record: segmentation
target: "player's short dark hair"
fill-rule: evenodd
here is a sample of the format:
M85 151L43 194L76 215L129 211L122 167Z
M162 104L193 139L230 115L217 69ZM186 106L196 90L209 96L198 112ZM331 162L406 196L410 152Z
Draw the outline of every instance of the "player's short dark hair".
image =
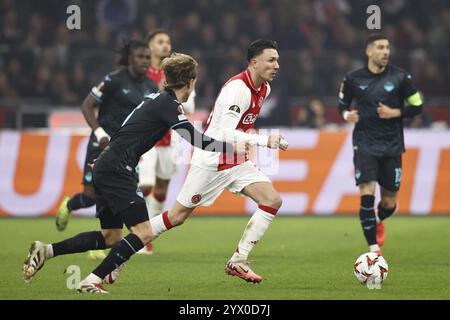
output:
M133 51L139 48L148 48L147 44L145 42L137 40L131 40L123 45L118 51L119 55L118 65L123 66L128 66L129 62L129 57L132 51Z
M378 40L389 40L386 35L379 33L375 33L368 36L365 42L365 47L366 49L369 45Z
M161 34L166 34L170 39L170 35L169 33L166 29L162 28L158 28L158 29L153 30L148 34L147 39L147 43L151 41L156 35Z
M251 59L261 54L264 50L265 49L274 49L278 50L278 45L276 41L264 39L258 39L250 44L248 48L247 55L247 60L249 63Z
M179 89L188 84L197 77L197 69L198 63L190 56L185 54L177 53L172 53L169 57L165 58L162 63L162 68L164 72L165 78L165 83L163 84L166 89Z

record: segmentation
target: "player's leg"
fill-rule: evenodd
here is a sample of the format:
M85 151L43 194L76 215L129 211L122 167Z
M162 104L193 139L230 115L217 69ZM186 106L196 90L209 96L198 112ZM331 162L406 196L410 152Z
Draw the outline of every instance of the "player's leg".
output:
M380 246L384 245L386 235L384 222L383 221L392 215L397 210L397 193L400 187L402 170L401 155L397 156L391 157L386 157L382 159L380 171L380 181L379 179L380 186L381 200L378 204L377 209L377 241Z
M361 224L365 238L369 246L370 251L374 252L381 253L381 250L376 240L376 234L377 226L375 210L374 206L375 198L376 182L372 181L373 182L359 183L360 199L360 206L359 215Z
M88 142L85 161L84 165L83 184L84 185L83 192L75 194L71 197L65 197L61 203L57 213L55 222L57 230L61 231L65 230L69 221L72 211L93 206L95 203L95 193L92 184L92 168L89 164L93 162L97 158L101 151L94 135L92 134Z
M371 251L381 253L381 251L376 240L376 227L377 227L375 210L374 208L376 185L376 181L378 181L379 169L379 163L377 158L360 150L356 149L354 153L355 178L356 184L359 188L360 198L360 206L359 215L363 233Z
M103 293L107 292L101 285L104 279L111 284L108 278L114 276L114 272L126 262L146 244L152 240L152 229L148 218L148 214L144 199L140 201L135 198L132 204L124 209L120 205L121 211L114 213L111 211L104 213L108 217L120 217L120 220L124 222L127 227L131 232L115 244L111 249L109 253L106 257L80 284L78 291L86 293Z
M155 170L156 179L154 187L153 194L149 196L148 205L150 219L163 211L170 181L171 177L175 174L177 166L176 162L175 153L175 148L171 146L165 147L157 147L155 148L157 156Z
M208 206L214 203L215 200L232 181L232 177L226 173L207 170L192 165L187 175L186 179L174 205L170 210L154 217L150 220L152 227L153 240L166 231L176 226L183 224L197 206Z
M257 283L262 281L262 277L253 272L248 264L248 257L251 251L260 240L267 230L277 213L282 204L282 200L278 193L273 186L269 179L250 162L247 162L237 167L234 173L237 178L228 188L231 191L237 193L239 192L249 197L258 204L258 208L253 214L246 227L234 253L226 265L225 270L228 274L238 276L248 282L252 282Z
M388 190L382 187L381 188L381 200L378 204L378 217L377 217L380 221L381 222L394 214L397 208L397 198L398 194L397 192Z
M152 148L143 155L139 163L139 186L144 196L149 214L149 219L154 216L150 214L152 205L151 203L153 198L152 191L156 182L156 166L157 156L155 148ZM153 253L153 247L152 243L149 243L137 253L141 254L145 254L149 255ZM162 213L162 210L159 212L157 213Z
M168 211L163 212L163 213L152 218L150 221L152 229L152 241L154 240L163 233L171 229L184 223L184 222L190 215L194 211L195 207L187 207L182 204L178 201L176 201L172 208Z
M168 185L170 181L168 180L163 180L157 177L156 178L156 182L153 191L153 193L149 195L146 199L147 208L149 213L149 218L151 219L159 214L164 211L165 200L167 196ZM153 243L149 242L143 249L139 251L140 254L144 254L149 255L153 254L154 248Z
M184 222L194 210L195 207L190 208L184 206L177 201L170 211L166 211L161 214L154 217L150 220L151 232L151 239L147 242L145 246L152 243L155 239L163 233L171 229L176 226L183 224ZM105 282L109 284L113 283L118 279L119 274L123 267L123 264L121 264L104 278ZM137 253L139 254L142 250L141 248Z
M25 282L30 282L38 271L42 268L46 260L61 255L84 252L91 250L105 249L112 246L122 238L122 222L113 217L109 220L101 217L107 217L109 209L100 191L98 191L98 195L96 200L97 216L101 218L100 221L102 231L93 231L81 233L73 237L56 243L48 244L38 241L34 241L31 246L23 267L23 275Z
M147 203L147 207L149 208L148 202L149 200L156 181L156 163L157 159L156 148L152 148L143 155L140 160L138 168L139 168L139 186L145 198Z
M62 255L84 252L91 250L106 249L107 247L111 247L122 238L122 229L110 229L106 230L102 229L102 231L93 231L81 233L75 236L56 243L48 244L38 241L34 241L31 246L23 267L23 279L29 284L35 275L43 266L46 261L57 256Z
M153 217L162 212L163 211L170 181L170 179L163 179L157 176L155 185L153 190L153 194L148 198L150 198L148 203L149 211L149 217Z
M380 247L384 245L386 237L385 225L383 221L390 216L396 211L397 207L397 192L390 191L385 189L382 186L380 189L381 196L381 200L377 206L377 227L376 238L377 242Z

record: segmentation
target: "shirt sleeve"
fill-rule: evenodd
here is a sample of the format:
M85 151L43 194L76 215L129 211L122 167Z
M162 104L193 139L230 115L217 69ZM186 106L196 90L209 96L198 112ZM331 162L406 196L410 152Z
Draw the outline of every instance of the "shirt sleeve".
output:
M224 152L229 153L233 152L233 146L232 144L217 140L214 139L205 135L193 127L193 125L188 121L184 121L175 124L172 128L184 139L190 143L193 147L199 148L206 151L215 152Z
M341 114L345 111L350 109L351 104L354 97L353 95L353 91L351 85L351 80L348 76L345 76L341 84L338 96L338 103L339 113Z
M119 81L117 77L113 75L109 74L104 77L104 78L98 85L93 87L90 92L90 96L94 98L99 104L111 97L117 89L119 85Z
M246 111L249 109L251 101L251 93L249 88L241 81L236 80L226 85L222 90L218 99L220 104L222 105L222 112L220 126L223 141L232 142L247 141L252 145L267 146L268 140L268 136L262 136L255 134L249 134L236 129L240 120Z

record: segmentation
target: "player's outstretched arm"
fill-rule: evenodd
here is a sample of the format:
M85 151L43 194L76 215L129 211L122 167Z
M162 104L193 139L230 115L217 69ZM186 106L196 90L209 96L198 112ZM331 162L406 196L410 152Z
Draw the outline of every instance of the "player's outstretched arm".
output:
M246 133L242 131L234 129L237 125L240 118L232 113L225 113L222 117L222 122L221 131L223 134L223 139L228 142L248 142L251 146L255 145L262 146L270 148L275 149L287 150L288 144L286 140L282 136L278 134L272 134L268 136L253 134Z
M176 131L181 137L187 141L193 146L201 149L206 151L215 152L235 152L244 153L248 147L248 143L244 141L233 144L222 141L216 140L210 137L205 135L196 129L194 127L189 121L185 120L173 126L172 129Z

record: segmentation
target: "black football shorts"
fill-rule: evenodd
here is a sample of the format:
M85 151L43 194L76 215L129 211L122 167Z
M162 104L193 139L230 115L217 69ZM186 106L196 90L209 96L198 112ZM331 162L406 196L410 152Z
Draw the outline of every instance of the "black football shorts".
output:
M353 162L354 160L356 186L357 184L375 181L383 188L389 191L396 192L399 190L402 176L402 155L390 156L382 156L380 157L372 155L360 149L356 149L354 152Z

